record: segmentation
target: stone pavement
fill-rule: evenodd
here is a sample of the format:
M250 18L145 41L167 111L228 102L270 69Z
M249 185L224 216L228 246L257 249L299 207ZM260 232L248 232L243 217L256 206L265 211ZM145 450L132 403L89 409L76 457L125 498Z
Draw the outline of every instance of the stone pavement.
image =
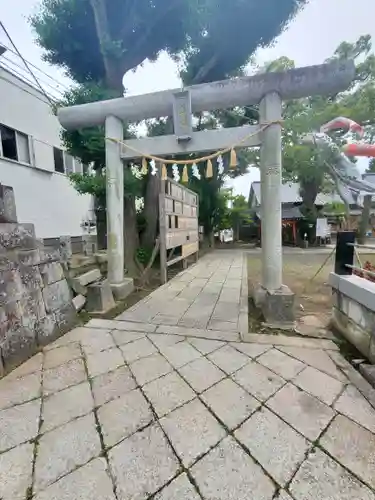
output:
M211 252L200 259L198 263L181 273L172 280L155 291L150 295L122 314L118 319L139 322L148 322L159 325L168 325L192 328L247 333L248 313L247 275L246 262L241 251L223 251Z
M335 345L327 340L258 335L246 337L250 342L223 340L227 332L204 331L169 325L177 334L157 333L162 327L149 323L101 320L97 319L66 334L0 381L0 499L5 500L253 500L375 500L375 411L363 394L373 402L373 389L341 357Z

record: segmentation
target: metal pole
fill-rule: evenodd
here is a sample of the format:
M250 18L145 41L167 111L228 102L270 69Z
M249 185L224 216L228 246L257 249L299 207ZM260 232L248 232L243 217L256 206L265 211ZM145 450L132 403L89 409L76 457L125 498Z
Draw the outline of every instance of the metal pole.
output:
M262 241L262 285L265 290L273 292L282 288L282 231L281 208L281 123L268 127L263 133L261 151L261 209L262 231L261 235ZM260 115L261 125L276 120L281 120L282 102L279 93L268 93L260 102Z
M123 234L124 188L124 179L123 164L120 154L120 145L110 140L106 140L106 187L107 209L107 241L108 263L108 277L110 285L116 285L121 284L124 280L124 238ZM105 123L105 132L106 138L111 138L121 140L123 139L123 124L117 117L111 116L107 116Z

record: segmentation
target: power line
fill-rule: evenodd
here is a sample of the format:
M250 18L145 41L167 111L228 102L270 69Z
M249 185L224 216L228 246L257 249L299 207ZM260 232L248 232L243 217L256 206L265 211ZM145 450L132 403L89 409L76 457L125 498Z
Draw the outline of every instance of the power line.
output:
M25 60L15 44L12 39L10 35L4 25L2 21L0 21L0 25L10 42L17 54L19 56L35 81L38 87L48 100L52 106L54 105L53 101L51 99L47 94L37 78L34 74L27 62Z
M9 71L12 74L16 76L21 80L26 83L39 92L39 88L37 88L33 82L23 75L3 62L0 62L0 68L2 67ZM57 98L51 94L46 93L48 92L43 92L43 96L47 94L49 98L48 101L52 100L56 100ZM6 80L9 81L11 80Z
M69 87L65 84L61 82L58 81L58 80L47 73L39 67L34 64L25 58L25 60L30 66L34 68L41 73L62 87L66 90L69 90ZM8 51L15 55L18 55L16 51L12 50L11 48L4 44L4 48L5 46L7 50Z
M26 80L28 83L32 83L27 76L24 75L19 73L13 68L11 68L3 62L4 60L11 64L11 65L15 66L25 72L25 68L18 64L14 61L11 59L7 58L3 56L0 61L4 66L10 69L16 74L17 74ZM57 92L62 98L63 94L62 91L53 86L49 83L39 78L39 81L50 88L54 91Z

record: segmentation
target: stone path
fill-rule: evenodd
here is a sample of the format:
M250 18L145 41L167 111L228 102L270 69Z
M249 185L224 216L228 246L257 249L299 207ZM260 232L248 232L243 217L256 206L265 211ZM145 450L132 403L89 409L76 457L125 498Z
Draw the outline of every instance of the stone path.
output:
M330 341L254 335L249 343L207 339L191 328L191 336L156 333L156 325L121 321L93 320L85 327L77 328L55 342L0 381L0 499L5 500L132 500L136 499L173 500L272 500L375 500L375 410L347 376L351 370ZM371 387L355 372L360 379L360 389L372 399Z
M118 319L139 322L149 322L159 325L166 325L233 332L247 332L248 315L247 302L247 279L246 262L241 251L217 251L204 256L197 264L191 267L141 301L121 315Z

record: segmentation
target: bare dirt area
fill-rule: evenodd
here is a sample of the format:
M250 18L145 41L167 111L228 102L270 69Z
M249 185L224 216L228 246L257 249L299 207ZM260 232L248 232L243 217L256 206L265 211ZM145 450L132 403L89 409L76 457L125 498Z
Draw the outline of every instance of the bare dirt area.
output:
M309 250L304 253L285 253L283 256L283 281L296 295L296 315L297 319L310 314L318 315L324 323L328 323L331 310L331 289L328 283L329 273L333 271L334 267L334 254L320 253ZM254 255L248 254L248 271L249 293L255 284L260 283L261 273L261 255ZM360 257L362 263L369 261L373 264L375 263L375 254L361 254Z

